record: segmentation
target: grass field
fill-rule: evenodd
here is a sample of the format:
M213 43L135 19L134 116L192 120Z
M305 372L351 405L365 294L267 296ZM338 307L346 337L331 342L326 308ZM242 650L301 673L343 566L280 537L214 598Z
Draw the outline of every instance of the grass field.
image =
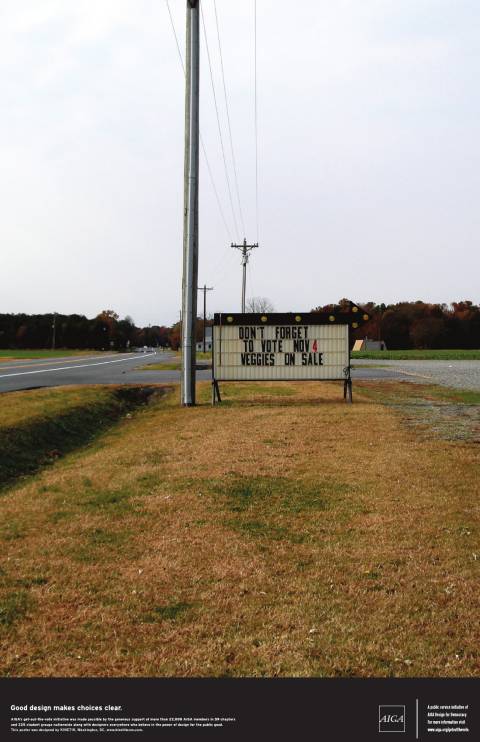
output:
M5 489L0 501L2 551L0 605L0 673L11 676L471 676L480 672L478 635L480 550L479 533L479 432L476 402L446 389L392 382L357 382L354 405L343 404L340 383L222 385L224 404L211 408L209 383L199 385L201 403L191 410L178 407L179 390L119 421L110 429L31 476ZM458 421L476 410L461 439L452 439L452 426L442 426L430 410L439 408ZM52 390L48 404L51 415L79 390ZM35 417L43 406L37 390L7 396L25 399Z
M86 350L12 350L0 350L0 362L8 360L21 359L27 360L30 359L43 359L76 356L101 355L102 351Z
M180 352L176 352L173 360L165 361L147 365L141 368L142 371L152 371L181 370L182 356ZM202 353L204 352L196 352L196 361L212 361L212 353L210 352ZM197 370L200 370L212 367L207 364L197 365Z
M181 367L181 361L174 361L170 362L164 361L166 362L162 362L143 366L138 370L147 371L151 371L179 370Z
M170 370L181 370L181 361L175 361L169 362L165 361L160 363L150 364L142 367L138 370L147 371ZM210 369L212 365L204 364L197 364L196 369L199 370Z
M480 360L480 349L476 350L403 350L381 351L356 351L351 354L352 359L394 360Z
M212 360L212 352L210 351L205 353L200 351L196 351L196 360ZM182 355L180 351L176 351L176 355L179 360L180 363L181 361L181 355Z

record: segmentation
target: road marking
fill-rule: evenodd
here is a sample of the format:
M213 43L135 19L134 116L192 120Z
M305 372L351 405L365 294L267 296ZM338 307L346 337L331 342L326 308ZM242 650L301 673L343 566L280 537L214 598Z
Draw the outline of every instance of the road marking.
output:
M35 374L52 372L66 370L72 370L72 366L67 366L51 369L44 369L32 371L28 371L20 372L9 374L4 374L0 375L0 378L14 377L22 375L30 375ZM124 358L111 361L104 361L97 363L85 364L78 366L74 367L75 369L108 364L123 362L134 360L139 361L138 357L131 358ZM156 355L156 353L150 353L148 354L143 354L143 358Z
M58 357L53 360L48 360L42 361L39 359L26 359L22 363L20 359L15 359L20 362L15 365L3 365L0 357L0 370L7 370L19 368L29 368L35 366L44 366L53 364L59 361L67 363L78 363L87 359L90 360L96 360L102 358L112 358L118 356L116 355L110 354L106 356L89 356L68 358L60 358ZM120 354L124 356L125 354Z

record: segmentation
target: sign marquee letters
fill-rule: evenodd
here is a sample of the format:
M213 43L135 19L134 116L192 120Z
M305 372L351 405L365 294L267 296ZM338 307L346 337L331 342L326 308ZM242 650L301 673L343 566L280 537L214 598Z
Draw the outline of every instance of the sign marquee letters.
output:
M213 351L212 372L214 388L218 391L218 381L329 380L344 380L346 391L351 392L350 363L350 327L356 328L370 317L356 305L350 302L350 310L330 313L284 314L215 314L213 332Z

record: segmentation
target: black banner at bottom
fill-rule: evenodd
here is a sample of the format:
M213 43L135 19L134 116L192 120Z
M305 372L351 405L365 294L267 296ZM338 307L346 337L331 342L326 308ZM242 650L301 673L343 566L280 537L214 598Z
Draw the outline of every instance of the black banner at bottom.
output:
M2 740L40 735L43 739L60 739L65 735L75 735L77 739L90 739L92 735L127 738L137 734L142 740L206 740L219 741L287 739L340 741L390 739L383 734L397 733L400 740L480 740L479 708L480 679L208 679L117 678L29 679L0 679L1 716L0 736Z

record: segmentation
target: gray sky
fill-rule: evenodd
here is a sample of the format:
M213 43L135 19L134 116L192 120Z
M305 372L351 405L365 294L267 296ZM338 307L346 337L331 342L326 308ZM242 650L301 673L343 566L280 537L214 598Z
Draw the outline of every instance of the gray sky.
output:
M269 296L277 311L305 310L346 296L356 301L451 300L466 298L479 302L480 173L479 94L480 9L477 0L258 0L258 59L260 247L252 256L246 294ZM77 312L92 316L107 307L132 316L138 324L169 324L177 320L181 301L183 178L183 77L165 0L1 0L0 7L0 215L0 312ZM234 230L221 152L203 36L201 130L229 231L225 229L203 159L201 165L199 282L215 286L208 298L210 311L239 311L241 280L240 255L228 246L244 236ZM256 242L253 55L253 0L217 0L240 192L248 240ZM212 0L202 0L232 185L234 191ZM169 0L183 53L185 0Z

